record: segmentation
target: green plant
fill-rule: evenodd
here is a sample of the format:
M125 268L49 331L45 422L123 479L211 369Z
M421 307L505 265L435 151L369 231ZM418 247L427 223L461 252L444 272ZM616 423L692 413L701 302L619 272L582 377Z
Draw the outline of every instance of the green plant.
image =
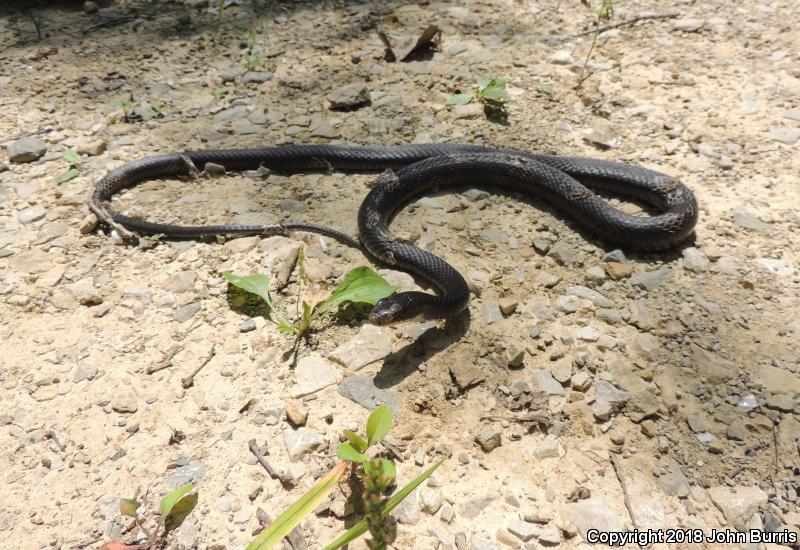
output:
M139 106L139 102L135 100L133 95L134 94L130 93L129 98L125 100L120 101L119 105L123 112L123 120L126 124L132 122L134 109Z
M343 430L343 436L348 440L339 446L337 454L342 461L323 477L305 494L248 545L247 550L269 550L287 534L325 498L340 480L350 463L354 466L353 471L363 477L365 517L334 541L325 546L323 550L335 550L348 544L368 531L372 537L368 544L370 550L384 550L387 544L386 519L394 508L437 469L447 457L441 459L388 499L383 495L394 483L396 472L394 463L387 459L368 455L367 451L382 440L391 429L392 413L388 406L382 404L370 414L367 422L366 439L349 430Z
M212 95L218 100L220 100L226 97L229 93L229 91L225 89L217 89L212 92Z
M270 279L268 275L258 274L239 276L227 271L222 276L232 285L260 297L266 304L280 331L298 338L307 333L313 323L338 309L342 305L349 302L373 304L379 300L393 293L395 289L379 275L368 267L362 266L354 269L347 273L342 281L328 297L312 306L305 301L298 300L298 306L302 303L302 312L298 312L298 319L292 324L275 306L269 292ZM300 282L304 279L302 251L298 261L301 267L298 279L298 293Z
M139 511L142 507L142 503L137 500L135 495L132 499L124 498L120 499L119 508L120 514L134 519L134 524L142 530L147 538L147 545L129 545L116 540L107 542L100 548L107 549L115 549L124 550L140 548L155 548L163 546L167 531L167 521L175 518L177 514L177 505L182 502L189 504L189 510L193 506L194 502L189 502L189 493L195 488L195 484L190 483L182 486L169 493L159 501L158 517L155 521L155 525L152 531L145 527L144 520Z
M163 118L167 111L163 104L157 100L149 101L148 103L152 118Z
M574 88L579 89L588 77L586 70L596 45L598 37L600 33L600 22L610 20L614 14L613 0L601 0L601 4L596 14L595 27L593 34L592 42L588 51L576 84ZM585 7L590 7L589 0L581 0Z
M245 57L245 63L248 70L253 70L257 68L262 65L266 61L266 57L262 55L258 54L248 53Z
M74 150L68 149L62 153L62 157L69 163L69 168L57 178L57 183L60 185L78 176L80 172L80 157Z
M484 111L487 117L493 120L503 121L507 121L507 112L506 108L509 97L506 87L506 81L501 78L479 78L474 92L460 93L456 94L445 102L445 106L450 107L454 105L464 105L476 100L482 103L484 107Z

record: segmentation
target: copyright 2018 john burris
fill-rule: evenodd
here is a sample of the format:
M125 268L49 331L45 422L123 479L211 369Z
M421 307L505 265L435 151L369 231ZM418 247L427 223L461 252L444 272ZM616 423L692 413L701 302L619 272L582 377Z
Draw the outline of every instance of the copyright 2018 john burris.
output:
M613 547L617 546L636 545L642 547L654 544L679 544L686 543L690 544L711 543L734 544L761 543L788 544L798 544L798 534L788 530L769 532L754 529L744 532L729 529L705 531L701 529L676 529L655 529L624 531L604 531L596 529L587 530L587 542L594 544L603 544Z

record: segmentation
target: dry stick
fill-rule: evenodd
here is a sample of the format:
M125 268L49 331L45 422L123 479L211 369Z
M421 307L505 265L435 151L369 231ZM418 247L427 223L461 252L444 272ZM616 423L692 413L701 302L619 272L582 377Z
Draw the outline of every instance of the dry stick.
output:
M187 389L193 386L194 377L198 374L201 369L205 367L216 354L215 349L215 345L212 344L212 346L205 358L202 360L200 365L188 376L181 379L181 384L184 389Z
M629 495L623 473L618 457L611 453L610 459L623 492L624 502L633 523L634 527L638 529L638 527L632 505L631 504Z
M773 440L774 462L774 473L777 474L779 466L778 459L778 437L776 428L776 424L774 421L772 426Z
M47 434L47 437L53 441L56 444L59 449L59 451L63 452L64 451L64 447L60 442L54 430L50 430Z
M625 26L631 25L637 22L645 20L651 20L670 19L679 17L681 13L669 13L665 14L648 14L639 16L617 23L606 25L602 27L598 27L567 37L569 38L573 38L585 36L594 33L600 34L607 31Z
M168 368L172 366L172 360L176 354L182 350L182 347L176 344L168 349L163 360L159 364L155 365L148 366L145 372L148 374L152 374L161 370Z
M249 449L259 462L273 479L277 479L284 483L285 480L285 476L277 472L274 468L265 458L260 451L260 450L255 439L251 439L249 442Z

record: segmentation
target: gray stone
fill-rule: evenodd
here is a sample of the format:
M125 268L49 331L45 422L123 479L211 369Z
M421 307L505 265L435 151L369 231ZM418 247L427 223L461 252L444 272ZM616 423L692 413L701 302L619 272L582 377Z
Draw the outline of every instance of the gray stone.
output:
M18 163L32 162L42 157L46 151L46 145L44 141L35 136L26 136L10 143L6 147L6 152L8 157L11 162Z
M135 413L138 409L137 397L131 390L123 389L120 394L115 396L111 401L111 409L120 413Z
M533 452L534 456L538 459L553 458L557 458L559 455L559 444L555 436L549 435L537 445Z
M713 504L723 513L725 519L738 531L746 532L749 519L756 511L767 503L767 494L758 487L738 487L714 486L706 490Z
M561 535L559 531L556 527L552 525L548 525L542 529L538 539L540 544L547 546L555 546L561 544Z
M598 266L593 266L587 270L586 275L588 280L597 283L601 283L606 280L606 275L605 271L602 267Z
M554 378L550 372L543 370L536 370L532 375L534 387L550 395L555 395L564 396L564 389L558 381Z
M766 399L765 404L767 408L784 412L791 412L797 407L797 403L795 401L795 397L799 394L791 394L787 392L782 393L777 393L769 394Z
M487 494L471 499L460 505L460 514L467 519L474 519L480 515L495 499L497 495L491 494Z
M626 257L623 251L619 249L615 249L605 254L602 258L602 262L609 262L626 263L627 261Z
M683 266L686 270L698 273L706 272L710 267L711 263L705 254L695 247L689 247L683 250Z
M470 546L470 550L500 550L500 547L496 543L491 540L478 537L471 539ZM461 548L459 545L458 547L460 550Z
M635 326L642 330L647 331L655 327L656 321L649 308L644 300L635 300L630 303L630 315L628 321L631 325Z
M623 318L623 311L615 309L602 308L597 310L596 317L600 320L606 323L613 325L617 324L621 322Z
M397 522L407 525L414 525L418 523L421 517L421 512L416 491L410 494L407 498L403 499L391 514L399 521Z
M671 277L671 269L667 268L661 268L654 271L639 273L630 277L630 282L633 286L637 286L649 291L657 288L668 281Z
M26 199L36 193L39 189L39 185L37 182L30 180L26 180L19 182L13 182L11 186L14 190L18 198L22 199Z
M775 141L788 145L792 145L796 143L800 140L800 128L786 127L782 127L780 128L771 128L768 132L768 138Z
M543 286L547 288L552 288L560 282L560 277L556 276L544 271L540 271L534 279L534 282Z
M256 329L256 322L252 319L248 319L240 324L239 329L240 333L245 333L250 332Z
M559 296L556 300L554 306L557 311L564 313L573 313L581 309L582 304L581 299L576 296L570 295L563 296Z
M366 84L362 83L353 83L338 88L329 94L328 97L332 109L347 109L361 106L370 102L370 93Z
M343 365L350 371L355 371L369 364L382 359L392 352L392 338L387 329L366 323L359 331L355 337L335 348L329 357L335 361Z
M596 383L595 396L595 401L593 413L596 418L600 420L605 421L609 419L613 413L617 412L631 399L631 395L627 392L618 389L608 381L601 380Z
M550 63L558 65L570 65L574 64L574 60L569 50L558 50L551 54L549 58Z
M196 280L196 273L192 271L182 271L169 276L162 284L162 287L169 292L180 293L192 290L194 289L194 284Z
M634 423L639 423L648 418L656 416L659 411L660 405L658 397L646 389L634 393L628 403L626 410L626 414Z
M695 366L699 374L704 377L710 382L714 384L720 384L725 382L735 375L737 371L735 364L712 353L700 347L695 344L691 344L691 348Z
M690 486L688 481L677 462L673 459L668 459L667 471L658 478L658 482L665 493L672 496L676 496L680 498L687 498L690 492Z
M523 366L525 355L525 349L520 347L513 343L509 343L506 347L504 354L505 359L508 365L513 368L518 368Z
M576 285L568 288L566 292L569 295L575 296L589 300L595 305L602 308L610 308L614 305L613 301L604 296L599 292L584 286Z
M768 234L774 230L771 225L762 221L754 214L745 208L741 207L737 207L732 210L732 217L735 224L747 230Z
M425 488L421 490L420 497L421 508L423 512L425 512L431 515L435 515L441 507L444 501L442 491L438 489Z
M400 402L400 396L396 392L378 388L375 384L374 376L370 375L354 375L344 379L337 389L339 393L364 407L370 410L377 408L379 405L384 403L390 406L393 411L397 412Z
M31 223L42 219L46 214L45 209L38 205L27 207L18 212L18 220L22 223Z
M283 431L283 439L289 455L291 462L298 462L303 456L312 452L326 448L328 445L327 439L322 435L303 427L296 430L287 429Z
M499 302L492 300L486 300L481 305L481 310L483 319L485 323L490 324L502 321L503 317L502 313L500 309Z
M509 532L524 542L528 541L539 535L541 529L536 524L527 522L519 519L516 519L510 523L507 528Z
M9 267L15 271L27 273L39 273L47 271L53 266L47 253L37 249L34 249L19 253L11 257L8 261Z
M696 414L692 414L687 417L687 422L690 428L693 432L698 433L708 432L709 428L708 424L706 420L703 416Z
M604 120L599 120L592 123L591 127L584 131L583 140L597 146L602 149L618 148L621 144L621 140L615 128L608 122Z
M92 364L84 363L80 363L77 367L74 373L73 378L73 382L77 383L86 380L91 380L95 378L99 372L98 367Z
M252 83L257 84L261 83L266 82L272 79L273 75L271 72L265 71L248 71L243 75L242 80L245 84Z
M741 427L736 425L733 425L728 427L726 431L726 435L729 440L736 441L744 441L745 436L744 432Z
M597 529L603 531L621 531L625 528L623 522L610 507L606 501L600 498L593 497L589 499L583 500L569 505L569 516L575 526L583 538L587 541L587 532L591 529Z
M576 250L565 241L559 241L551 247L547 255L552 258L560 265L568 266L572 264L576 255Z
M486 427L476 436L475 440L485 452L489 452L498 447L501 446L502 442L501 431L491 427Z
M453 114L456 119L475 119L482 118L484 113L484 109L483 105L477 102L471 102L471 103L460 105L455 105L453 108Z
M290 390L291 397L298 398L315 393L330 385L337 384L342 380L337 366L317 353L313 353L300 359L294 371L295 384Z
M754 382L764 387L767 392L775 393L788 392L796 395L800 395L800 377L783 368L765 364L758 367L756 371L752 376Z
M174 318L177 322L182 323L190 319L201 310L201 304L198 302L192 302L177 309L174 314Z
M634 337L630 345L632 352L644 359L650 361L655 360L661 347L659 339L651 334L647 333L637 333Z
M196 460L192 460L185 464L180 466L173 471L171 475L164 480L164 485L166 490L170 491L192 482L198 482L202 480L205 474L205 469L202 463Z

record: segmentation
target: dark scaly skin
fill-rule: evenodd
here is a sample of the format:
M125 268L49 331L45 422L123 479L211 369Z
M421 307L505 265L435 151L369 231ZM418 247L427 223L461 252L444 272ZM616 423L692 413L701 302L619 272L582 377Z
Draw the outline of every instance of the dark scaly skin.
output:
M420 317L430 319L449 318L463 311L469 300L468 286L461 275L443 260L414 246L396 241L387 228L392 218L404 205L432 188L456 185L498 186L530 194L555 206L608 242L633 250L654 251L672 248L690 237L698 217L697 203L691 190L667 175L639 167L605 160L543 155L471 145L443 144L390 146L304 145L250 149L213 150L151 156L114 169L96 184L88 205L101 222L116 229L124 239L136 239L132 232L179 237L198 237L212 235L273 235L295 230L319 232L361 249L380 262L417 275L433 285L438 293L403 292L378 301L369 317L374 324L385 324ZM148 222L127 217L105 206L116 192L146 180L192 175L210 162L222 165L228 170L253 170L261 166L288 173L325 169L359 171L398 170L384 173L361 205L358 216L359 241L335 229L308 223L287 223L268 225L181 226ZM588 187L642 200L661 212L654 217L633 216L617 210L591 191Z

